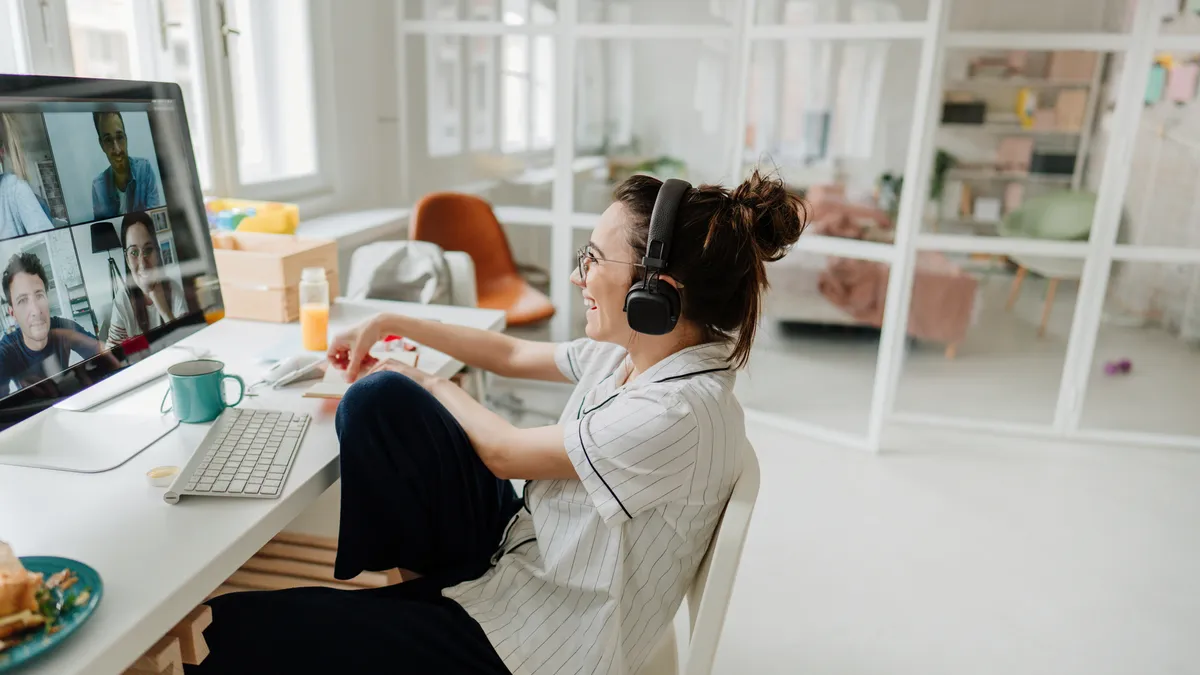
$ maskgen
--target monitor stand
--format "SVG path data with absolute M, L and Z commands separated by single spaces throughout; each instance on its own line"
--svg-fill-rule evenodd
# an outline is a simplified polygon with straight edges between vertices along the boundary
M 0 436 L 0 464 L 87 473 L 103 472 L 118 467 L 157 441 L 179 425 L 174 415 L 72 411 L 52 407 L 7 429 Z
M 182 361 L 207 355 L 207 350 L 183 345 L 173 345 L 93 386 L 37 411 L 32 409 L 23 412 L 33 415 L 0 432 L 0 465 L 24 466 L 73 472 L 94 473 L 111 470 L 123 464 L 176 428 L 179 424 L 175 416 L 152 413 L 120 413 L 93 409 L 166 375 L 167 368 Z

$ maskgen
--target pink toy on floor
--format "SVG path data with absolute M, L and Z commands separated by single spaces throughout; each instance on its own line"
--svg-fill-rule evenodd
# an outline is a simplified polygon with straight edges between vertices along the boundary
M 1105 371 L 1107 375 L 1128 374 L 1131 370 L 1131 362 L 1128 358 L 1115 361 L 1110 361 L 1105 364 Z

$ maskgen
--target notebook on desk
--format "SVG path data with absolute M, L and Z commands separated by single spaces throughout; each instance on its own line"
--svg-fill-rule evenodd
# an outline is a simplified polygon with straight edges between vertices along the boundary
M 305 391 L 302 397 L 338 400 L 342 398 L 351 384 L 345 380 L 345 371 L 332 367 L 328 367 L 322 380 Z M 418 351 L 397 351 L 378 355 L 381 360 L 394 360 L 414 368 L 417 367 L 418 357 Z

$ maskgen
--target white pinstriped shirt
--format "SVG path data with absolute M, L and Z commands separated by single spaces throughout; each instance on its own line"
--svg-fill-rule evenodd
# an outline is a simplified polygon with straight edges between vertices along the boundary
M 735 371 L 727 367 L 728 346 L 712 343 L 680 350 L 620 387 L 630 368 L 624 348 L 584 339 L 558 345 L 555 358 L 561 371 L 577 385 L 561 418 L 566 449 L 580 479 L 535 481 L 527 485 L 526 506 L 509 525 L 494 567 L 480 578 L 445 590 L 444 594 L 460 603 L 481 625 L 501 658 L 514 675 L 623 675 L 636 673 L 671 623 L 694 576 L 741 467 L 740 461 L 746 441 L 743 412 L 733 393 Z

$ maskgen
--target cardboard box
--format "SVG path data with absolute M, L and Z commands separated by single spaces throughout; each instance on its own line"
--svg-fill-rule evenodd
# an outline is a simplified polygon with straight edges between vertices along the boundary
M 1081 89 L 1072 89 L 1059 92 L 1054 110 L 1058 128 L 1065 131 L 1078 131 L 1082 129 L 1085 120 L 1088 91 Z
M 1050 80 L 1059 81 L 1086 82 L 1090 80 L 1098 63 L 1098 53 L 1093 51 L 1069 50 L 1055 51 L 1050 54 L 1047 76 Z
M 323 267 L 329 284 L 331 300 L 339 295 L 337 244 L 331 240 L 302 238 L 297 236 L 235 232 L 213 233 L 214 255 L 220 282 L 226 317 L 278 322 L 291 322 L 299 319 L 299 284 L 302 270 L 307 267 Z

